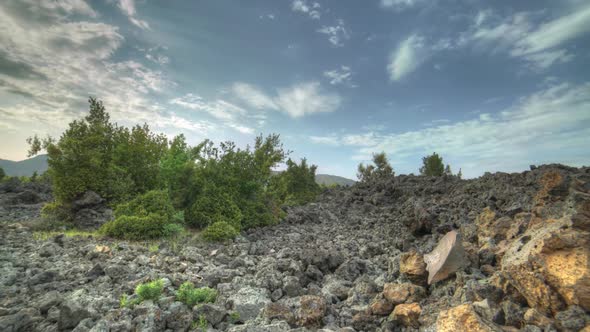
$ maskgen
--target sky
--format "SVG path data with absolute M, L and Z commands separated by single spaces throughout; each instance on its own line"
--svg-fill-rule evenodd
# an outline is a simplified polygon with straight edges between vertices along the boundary
M 18 160 L 26 158 L 26 138 L 34 134 L 59 136 L 71 121 L 86 115 L 89 95 L 102 100 L 114 121 L 127 127 L 141 122 L 170 137 L 183 133 L 194 146 L 207 137 L 215 141 L 233 140 L 241 146 L 253 143 L 255 135 L 278 133 L 294 159 L 305 157 L 318 166 L 318 172 L 355 178 L 357 164 L 369 162 L 373 153 L 384 151 L 397 174 L 418 173 L 422 157 L 437 151 L 456 173 L 460 168 L 464 177 L 476 177 L 487 171 L 513 172 L 528 169 L 529 165 L 558 162 L 574 166 L 590 165 L 590 2 L 586 0 L 524 0 L 520 1 L 448 0 L 266 0 L 165 1 L 139 0 L 3 0 L 0 5 L 0 158 Z

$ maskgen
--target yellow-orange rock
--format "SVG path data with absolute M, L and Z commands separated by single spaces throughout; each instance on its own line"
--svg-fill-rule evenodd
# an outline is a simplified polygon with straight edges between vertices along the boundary
M 426 291 L 424 287 L 418 286 L 411 283 L 403 283 L 399 284 L 395 283 L 387 283 L 384 285 L 383 294 L 384 298 L 391 302 L 391 303 L 395 305 L 408 302 L 416 302 L 420 300 L 425 297 Z
M 386 316 L 390 314 L 394 308 L 394 304 L 389 301 L 385 299 L 375 299 L 371 304 L 369 308 L 372 315 L 382 316 Z
M 485 320 L 477 314 L 471 304 L 463 304 L 440 312 L 436 322 L 437 332 L 456 332 L 460 331 L 481 332 L 502 332 L 502 329 L 493 323 Z
M 400 260 L 400 273 L 405 274 L 411 281 L 421 282 L 425 281 L 426 277 L 426 263 L 425 263 L 422 255 L 418 253 L 414 250 L 408 252 L 401 255 Z
M 412 327 L 416 328 L 420 325 L 418 320 L 422 311 L 420 305 L 417 303 L 411 303 L 407 304 L 401 304 L 397 305 L 391 314 L 390 319 L 399 323 L 407 327 Z
M 513 242 L 507 250 L 501 263 L 502 271 L 511 284 L 525 297 L 530 307 L 534 308 L 546 315 L 554 314 L 569 305 L 578 305 L 590 311 L 590 234 L 570 228 L 572 220 L 567 216 L 557 220 L 546 221 L 543 226 L 531 228 L 522 236 Z

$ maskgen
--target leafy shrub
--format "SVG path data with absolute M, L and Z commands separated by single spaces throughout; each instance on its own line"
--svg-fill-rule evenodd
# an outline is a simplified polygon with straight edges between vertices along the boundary
M 130 240 L 156 239 L 165 235 L 165 228 L 169 221 L 162 215 L 152 213 L 147 216 L 131 216 L 123 215 L 103 225 L 100 229 L 100 233 L 108 236 Z
M 153 190 L 141 195 L 126 203 L 120 204 L 115 208 L 115 217 L 126 216 L 146 216 L 150 214 L 158 214 L 163 216 L 170 221 L 174 218 L 175 212 L 167 192 L 160 190 Z
M 161 279 L 138 285 L 135 290 L 135 293 L 138 297 L 138 303 L 146 300 L 150 300 L 154 301 L 158 300 L 162 293 L 164 284 L 162 279 Z
M 223 221 L 231 225 L 236 229 L 241 229 L 242 213 L 237 205 L 227 193 L 222 193 L 218 190 L 209 190 L 209 191 L 199 196 L 195 202 L 192 205 L 187 216 L 189 225 L 201 228 L 206 227 L 217 221 Z
M 62 225 L 66 223 L 70 223 L 73 218 L 71 213 L 69 209 L 62 204 L 58 202 L 54 201 L 55 202 L 50 202 L 45 204 L 41 210 L 41 216 L 44 223 L 49 224 L 49 223 Z
M 172 224 L 168 224 L 164 225 L 163 230 L 163 236 L 166 237 L 173 237 L 182 234 L 185 230 L 184 226 L 174 223 L 170 223 Z
M 215 301 L 217 297 L 217 291 L 208 287 L 199 288 L 195 288 L 191 282 L 184 282 L 180 287 L 176 294 L 177 300 L 182 302 L 186 304 L 187 306 L 192 307 L 197 304 L 202 303 L 211 303 Z
M 218 221 L 210 225 L 203 230 L 202 235 L 205 240 L 210 241 L 221 241 L 235 238 L 239 233 L 233 226 L 226 222 L 222 221 Z
M 376 179 L 381 179 L 389 177 L 395 175 L 393 169 L 390 164 L 384 151 L 380 153 L 373 154 L 372 160 L 375 165 L 368 165 L 366 166 L 362 163 L 358 165 L 357 174 L 358 179 L 362 182 L 367 182 Z

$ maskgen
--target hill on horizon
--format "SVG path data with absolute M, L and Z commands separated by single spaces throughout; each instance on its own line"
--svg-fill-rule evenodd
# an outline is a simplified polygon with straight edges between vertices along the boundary
M 46 171 L 48 167 L 47 160 L 47 154 L 39 155 L 32 158 L 27 159 L 19 161 L 15 161 L 3 159 L 0 159 L 0 166 L 5 172 L 7 176 L 32 176 L 35 171 L 40 175 Z
M 351 186 L 353 185 L 357 182 L 351 179 L 339 176 L 326 174 L 316 174 L 315 179 L 316 182 L 321 185 L 332 186 L 330 185 Z

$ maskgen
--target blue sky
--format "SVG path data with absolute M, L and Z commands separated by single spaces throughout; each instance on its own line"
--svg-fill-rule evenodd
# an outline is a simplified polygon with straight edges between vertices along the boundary
M 456 172 L 460 168 L 466 177 L 480 176 L 485 171 L 522 171 L 532 164 L 558 162 L 578 166 L 590 164 L 590 3 L 586 1 L 482 1 L 474 0 L 274 1 L 159 1 L 7 0 L 0 5 L 0 158 L 23 160 L 26 153 L 25 138 L 33 133 L 59 135 L 71 120 L 81 117 L 87 110 L 86 99 L 91 95 L 103 100 L 113 119 L 123 125 L 146 122 L 154 129 L 171 137 L 183 132 L 194 145 L 205 138 L 236 141 L 240 145 L 250 144 L 257 133 L 279 133 L 294 158 L 306 157 L 319 167 L 319 172 L 354 178 L 357 164 L 369 160 L 373 152 L 385 151 L 397 173 L 417 173 L 423 156 L 437 151 Z

